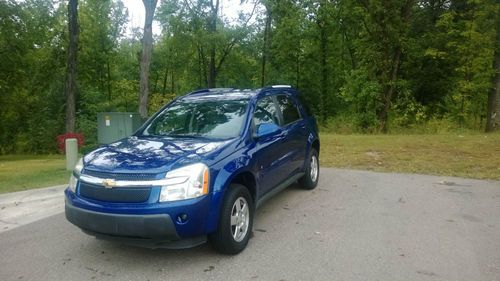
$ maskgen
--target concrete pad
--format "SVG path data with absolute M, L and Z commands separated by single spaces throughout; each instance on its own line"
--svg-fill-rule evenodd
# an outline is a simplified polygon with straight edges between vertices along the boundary
M 373 172 L 322 168 L 319 185 L 315 190 L 305 191 L 294 185 L 275 196 L 258 209 L 255 216 L 253 237 L 244 251 L 235 257 L 218 254 L 208 244 L 185 250 L 145 249 L 99 240 L 85 234 L 66 220 L 62 213 L 44 219 L 0 234 L 0 281 L 41 280 L 187 280 L 276 280 L 339 280 L 364 281 L 368 280 L 441 281 L 500 281 L 500 182 L 449 177 Z
M 61 185 L 50 187 L 23 191 L 4 194 L 0 194 L 0 233 L 6 231 L 16 228 L 16 227 L 28 224 L 64 211 L 64 190 L 68 185 Z

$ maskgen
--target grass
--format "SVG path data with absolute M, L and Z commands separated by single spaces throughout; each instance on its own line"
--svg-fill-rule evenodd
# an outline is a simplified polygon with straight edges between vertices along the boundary
M 70 174 L 70 172 L 65 170 L 65 159 L 63 155 L 11 155 L 7 156 L 0 156 L 0 193 L 12 192 L 30 189 L 64 184 L 68 182 Z
M 461 135 L 455 134 L 433 135 L 342 135 L 321 133 L 321 151 L 320 160 L 322 166 L 390 172 L 397 172 L 466 177 L 471 178 L 500 180 L 500 134 L 467 134 Z M 4 193 L 67 183 L 70 173 L 65 170 L 65 161 L 63 155 L 21 156 L 0 156 L 0 193 Z
M 471 178 L 500 180 L 500 134 L 480 134 L 454 135 L 450 134 L 440 135 L 347 135 L 321 134 L 321 151 L 320 160 L 322 166 L 390 172 L 416 173 L 423 174 L 466 177 Z

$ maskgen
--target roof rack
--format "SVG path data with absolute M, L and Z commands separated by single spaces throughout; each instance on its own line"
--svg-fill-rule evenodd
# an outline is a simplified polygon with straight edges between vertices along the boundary
M 273 88 L 292 88 L 292 86 L 290 85 L 273 85 L 269 87 Z

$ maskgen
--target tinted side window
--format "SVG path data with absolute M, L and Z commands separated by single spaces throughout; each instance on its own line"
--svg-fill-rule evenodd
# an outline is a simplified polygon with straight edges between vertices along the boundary
M 254 115 L 253 120 L 255 128 L 256 127 L 260 124 L 265 123 L 274 123 L 278 125 L 279 125 L 277 110 L 272 98 L 270 97 L 266 97 L 264 98 L 263 98 L 257 102 L 255 112 L 254 110 Z
M 296 104 L 290 99 L 285 96 L 281 95 L 277 97 L 278 103 L 279 106 L 283 116 L 284 122 L 284 124 L 288 124 L 300 119 L 300 115 L 297 108 Z

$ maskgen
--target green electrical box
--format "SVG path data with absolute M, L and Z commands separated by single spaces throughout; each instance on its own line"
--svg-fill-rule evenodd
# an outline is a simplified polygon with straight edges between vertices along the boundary
M 108 144 L 129 136 L 133 134 L 142 124 L 140 116 L 138 113 L 122 112 L 103 112 L 97 114 L 98 122 L 98 143 L 103 144 Z

